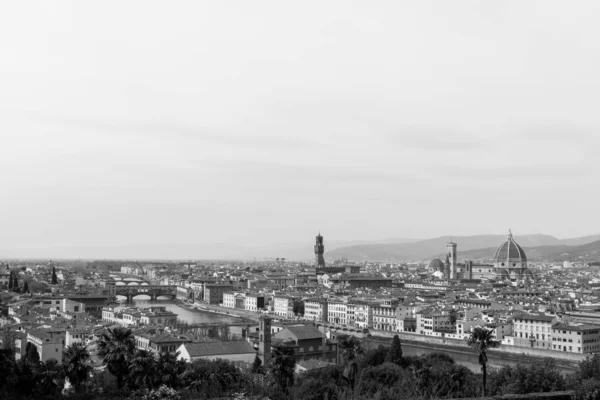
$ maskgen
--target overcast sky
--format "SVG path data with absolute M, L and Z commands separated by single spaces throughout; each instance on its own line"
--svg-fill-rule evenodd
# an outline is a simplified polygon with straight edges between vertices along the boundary
M 600 4 L 596 1 L 301 1 L 116 1 L 94 2 L 5 1 L 0 7 L 0 250 L 60 246 L 156 244 L 312 242 L 318 229 L 330 240 L 504 233 L 511 227 L 514 234 L 545 233 L 563 238 L 598 233 L 600 117 Z

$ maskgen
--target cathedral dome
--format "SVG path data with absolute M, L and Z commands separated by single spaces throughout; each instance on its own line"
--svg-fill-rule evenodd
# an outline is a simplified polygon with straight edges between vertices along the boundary
M 525 278 L 531 279 L 533 277 L 533 273 L 528 268 L 524 268 L 521 273 L 522 277 Z
M 527 259 L 524 251 L 513 239 L 512 233 L 509 232 L 506 242 L 502 243 L 498 248 L 495 253 L 494 258 L 494 264 L 498 267 L 507 267 L 512 268 L 519 267 L 523 267 L 527 264 Z
M 440 271 L 444 271 L 444 263 L 439 259 L 433 259 L 429 264 L 429 269 L 435 271 L 433 272 Z
M 507 270 L 502 268 L 498 268 L 497 270 L 496 268 L 496 279 L 501 280 L 509 279 L 509 274 Z

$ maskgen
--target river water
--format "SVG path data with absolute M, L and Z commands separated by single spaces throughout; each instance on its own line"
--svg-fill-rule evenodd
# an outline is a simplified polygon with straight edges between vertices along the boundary
M 150 300 L 150 296 L 144 296 L 140 295 L 127 304 L 134 307 L 145 308 L 156 306 L 163 306 L 169 311 L 176 313 L 178 316 L 178 320 L 191 324 L 206 323 L 226 324 L 244 322 L 242 318 L 194 309 L 190 309 L 170 299 L 161 300 L 159 295 L 159 300 Z M 235 326 L 230 327 L 230 332 L 241 337 L 241 327 Z M 125 297 L 119 300 L 125 300 Z

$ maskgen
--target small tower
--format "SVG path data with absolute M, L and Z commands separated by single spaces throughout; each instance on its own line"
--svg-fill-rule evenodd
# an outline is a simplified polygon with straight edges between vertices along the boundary
M 457 244 L 453 242 L 452 243 L 452 238 L 451 241 L 446 245 L 448 260 L 449 258 L 450 268 L 449 279 L 456 279 L 457 265 Z
M 271 350 L 271 318 L 262 314 L 259 318 L 259 346 L 258 355 L 262 362 L 263 366 L 267 367 L 270 360 Z
M 319 233 L 316 237 L 316 243 L 314 247 L 315 255 L 315 266 L 317 269 L 325 267 L 325 263 L 323 255 L 324 251 L 323 236 Z

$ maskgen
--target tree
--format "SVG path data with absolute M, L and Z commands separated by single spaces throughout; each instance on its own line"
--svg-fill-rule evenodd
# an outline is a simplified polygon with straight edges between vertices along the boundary
M 10 271 L 9 278 L 8 286 L 9 290 L 12 289 L 13 289 L 14 282 L 13 273 L 14 272 Z
M 74 386 L 76 392 L 80 392 L 82 387 L 89 379 L 92 368 L 90 364 L 90 355 L 86 346 L 81 343 L 74 343 L 63 351 L 63 365 L 66 376 L 71 384 Z
M 358 364 L 357 360 L 359 356 L 363 354 L 364 352 L 361 341 L 357 337 L 351 336 L 342 341 L 339 345 L 342 351 L 346 366 L 344 370 L 344 376 L 350 384 L 351 388 L 354 389 L 358 372 Z
M 284 394 L 288 394 L 288 388 L 294 384 L 294 377 L 296 361 L 295 362 L 294 351 L 292 347 L 281 346 L 272 348 L 271 359 L 269 365 L 269 369 L 272 375 Z
M 60 392 L 64 386 L 64 372 L 61 366 L 56 359 L 50 359 L 45 362 L 40 362 L 34 369 L 34 373 L 36 380 L 36 389 L 40 392 L 46 394 L 52 394 L 54 395 Z
M 376 349 L 372 349 L 365 352 L 359 364 L 359 368 L 363 368 L 367 366 L 377 366 L 383 364 L 386 360 L 389 353 L 389 349 L 382 345 L 379 345 Z
M 54 285 L 58 284 L 58 281 L 55 268 L 53 265 L 52 274 L 51 283 Z
M 172 388 L 177 388 L 179 381 L 178 376 L 185 370 L 185 362 L 182 360 L 178 360 L 179 352 L 173 354 L 171 353 L 165 352 L 160 354 L 157 363 L 157 372 L 160 385 L 166 385 Z
M 487 365 L 488 360 L 487 355 L 487 351 L 492 348 L 500 347 L 501 343 L 498 341 L 493 339 L 493 330 L 482 327 L 475 327 L 472 331 L 470 336 L 468 339 L 467 344 L 479 353 L 479 363 L 482 369 L 482 395 L 486 397 L 486 387 Z
M 103 362 L 107 367 L 108 371 L 116 377 L 117 381 L 117 387 L 122 389 L 125 378 L 128 374 L 128 362 L 134 353 L 135 345 L 133 335 L 131 330 L 122 327 L 118 327 L 113 329 L 108 328 L 103 332 L 98 344 L 98 355 L 103 358 Z
M 14 357 L 14 352 L 12 348 L 5 347 L 4 349 L 0 349 L 0 375 L 3 379 L 0 379 L 0 389 L 2 391 L 11 389 L 14 386 L 18 379 L 16 372 L 16 365 Z M 0 396 L 1 398 L 1 391 Z
M 256 354 L 254 361 L 252 365 L 252 373 L 257 374 L 261 374 L 262 372 L 262 362 L 260 358 Z
M 360 395 L 367 397 L 373 396 L 384 387 L 391 387 L 403 379 L 403 369 L 398 365 L 387 362 L 377 366 L 365 368 L 361 373 L 357 390 Z
M 385 361 L 393 363 L 397 365 L 402 365 L 402 358 L 403 354 L 400 340 L 398 335 L 395 335 L 392 342 L 391 347 Z
M 24 281 L 24 284 L 22 292 L 25 293 L 29 293 L 28 282 L 26 281 Z
M 154 354 L 146 350 L 137 350 L 130 362 L 129 367 L 129 378 L 131 383 L 137 387 L 143 388 L 152 389 L 158 377 L 157 370 L 157 363 Z
M 449 315 L 449 321 L 451 325 L 455 325 L 457 320 L 457 312 L 455 309 L 451 309 Z

